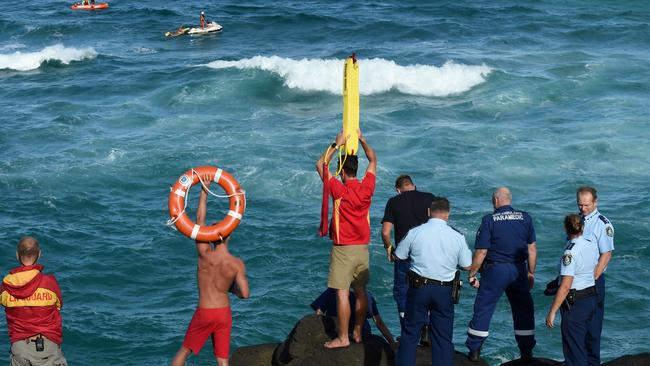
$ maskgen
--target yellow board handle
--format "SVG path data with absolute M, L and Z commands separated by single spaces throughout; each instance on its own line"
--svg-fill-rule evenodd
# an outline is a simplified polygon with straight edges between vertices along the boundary
M 357 129 L 359 129 L 359 67 L 356 59 L 354 55 L 346 59 L 344 67 L 343 104 L 343 128 L 344 136 L 349 137 L 345 145 L 345 150 L 347 155 L 357 155 L 358 151 L 358 138 Z

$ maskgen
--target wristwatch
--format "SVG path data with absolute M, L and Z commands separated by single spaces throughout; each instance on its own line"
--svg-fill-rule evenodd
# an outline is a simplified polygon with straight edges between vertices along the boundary
M 334 149 L 338 149 L 338 147 L 336 143 L 337 142 L 333 142 L 330 147 Z

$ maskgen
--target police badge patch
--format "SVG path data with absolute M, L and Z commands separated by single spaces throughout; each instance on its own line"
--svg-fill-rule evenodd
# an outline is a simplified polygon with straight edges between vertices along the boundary
M 611 226 L 607 226 L 605 231 L 606 231 L 607 236 L 612 237 L 613 237 L 614 233 L 613 227 Z
M 570 265 L 572 260 L 572 255 L 569 253 L 567 253 L 563 255 L 562 260 L 563 265 L 566 266 Z

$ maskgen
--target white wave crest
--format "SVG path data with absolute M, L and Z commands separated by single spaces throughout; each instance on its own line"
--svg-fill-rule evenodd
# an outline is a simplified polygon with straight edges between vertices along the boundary
M 79 48 L 65 47 L 60 44 L 55 45 L 46 47 L 40 51 L 34 52 L 22 52 L 18 51 L 11 54 L 0 54 L 0 69 L 11 69 L 19 71 L 27 71 L 37 69 L 45 62 L 53 60 L 57 60 L 66 65 L 73 61 L 80 61 L 86 59 L 94 59 L 97 55 L 96 51 L 92 48 Z
M 459 64 L 452 61 L 448 61 L 440 67 L 420 64 L 401 66 L 390 60 L 375 58 L 359 60 L 360 70 L 360 94 L 367 95 L 386 92 L 393 89 L 406 94 L 442 97 L 450 95 L 462 93 L 483 82 L 492 69 L 485 65 L 476 66 Z M 287 87 L 308 91 L 324 91 L 336 94 L 342 94 L 343 72 L 343 60 L 333 59 L 305 59 L 297 60 L 275 56 L 270 57 L 257 56 L 234 61 L 215 61 L 203 66 L 218 69 L 230 68 L 247 69 L 258 69 L 274 73 L 282 77 Z

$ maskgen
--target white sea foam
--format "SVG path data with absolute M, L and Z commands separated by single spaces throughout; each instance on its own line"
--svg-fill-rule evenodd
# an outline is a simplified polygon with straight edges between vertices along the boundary
M 360 70 L 360 94 L 367 95 L 386 92 L 393 89 L 406 94 L 442 97 L 465 92 L 475 86 L 484 82 L 492 69 L 485 65 L 465 65 L 449 61 L 440 66 L 414 64 L 403 66 L 397 64 L 393 61 L 379 58 L 359 60 Z M 247 69 L 258 69 L 274 73 L 283 78 L 286 87 L 309 91 L 324 91 L 336 94 L 342 94 L 343 60 L 333 59 L 304 59 L 298 60 L 274 56 L 270 57 L 256 56 L 251 58 L 232 61 L 215 61 L 203 66 L 218 69 L 230 68 Z
M 65 47 L 60 44 L 49 46 L 37 52 L 22 52 L 18 51 L 11 54 L 0 54 L 0 69 L 11 69 L 19 71 L 27 71 L 39 68 L 44 62 L 56 60 L 66 65 L 73 61 L 80 61 L 86 59 L 94 59 L 97 55 L 96 51 L 92 48 L 81 48 Z

